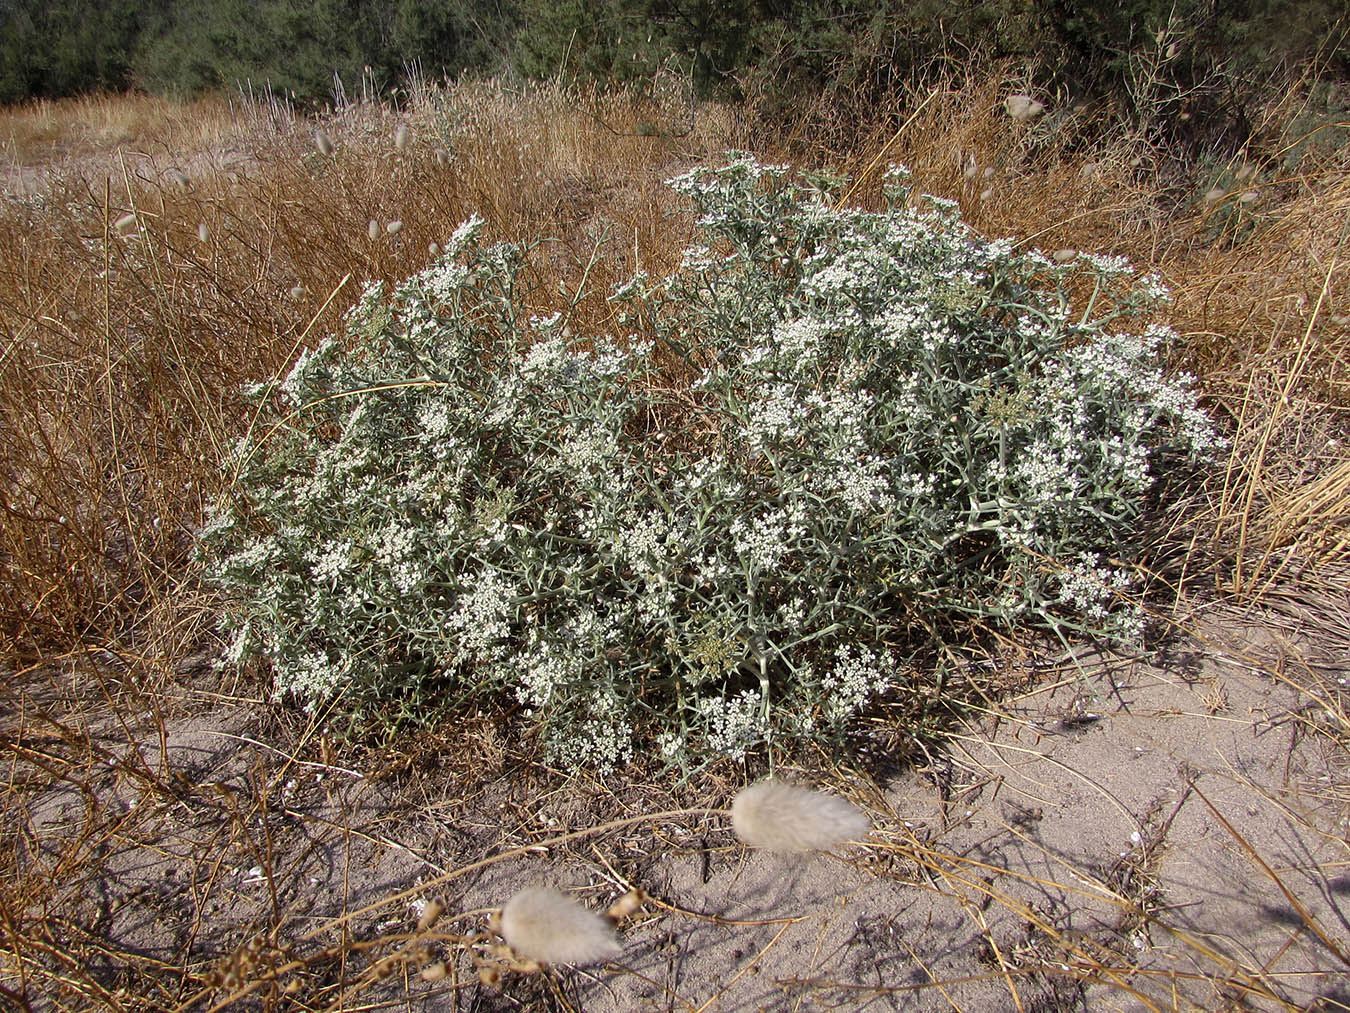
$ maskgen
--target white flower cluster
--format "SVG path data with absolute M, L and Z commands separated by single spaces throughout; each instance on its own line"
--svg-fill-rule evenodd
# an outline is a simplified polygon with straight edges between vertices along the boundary
M 478 661 L 497 660 L 503 653 L 502 644 L 510 634 L 513 615 L 513 599 L 518 592 L 503 575 L 491 570 L 479 572 L 471 582 L 472 590 L 461 597 L 455 610 L 447 617 L 446 626 L 459 637 L 458 652 L 460 658 Z
M 874 696 L 885 691 L 891 683 L 890 675 L 896 665 L 888 650 L 879 654 L 870 648 L 852 644 L 841 644 L 835 652 L 834 664 L 822 678 L 822 687 L 828 691 L 829 718 L 836 721 L 853 716 Z
M 1069 605 L 1087 621 L 1125 643 L 1137 643 L 1142 636 L 1144 621 L 1142 608 L 1125 598 L 1133 582 L 1131 573 L 1127 569 L 1102 566 L 1100 553 L 1086 552 L 1080 554 L 1075 564 L 1064 568 L 1057 575 L 1063 604 Z
M 766 729 L 763 723 L 763 702 L 758 692 L 746 690 L 729 699 L 713 696 L 702 698 L 699 703 L 700 715 L 707 724 L 707 745 L 712 750 L 736 761 L 744 758 L 746 749 L 761 740 Z
M 758 516 L 737 517 L 729 528 L 736 555 L 752 570 L 772 570 L 787 553 L 791 552 L 806 534 L 804 505 L 798 501 L 785 508 L 766 512 Z

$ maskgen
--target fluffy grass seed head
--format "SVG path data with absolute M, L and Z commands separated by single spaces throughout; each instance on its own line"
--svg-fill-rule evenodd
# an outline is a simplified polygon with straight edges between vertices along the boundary
M 334 151 L 334 147 L 333 143 L 325 131 L 320 127 L 316 127 L 314 133 L 314 138 L 316 147 L 320 154 L 324 156 L 331 156 Z
M 197 237 L 200 243 L 204 243 L 209 242 L 210 234 L 208 227 L 205 222 L 200 222 L 197 228 Z
M 379 239 L 381 232 L 379 222 L 372 218 L 368 223 L 367 233 L 369 238 L 372 242 Z
M 748 786 L 736 794 L 731 811 L 733 828 L 738 838 L 748 846 L 781 852 L 800 852 L 812 850 L 830 850 L 847 841 L 861 840 L 872 827 L 869 818 L 854 805 L 836 796 L 796 787 L 778 780 L 767 779 Z
M 402 153 L 406 151 L 409 145 L 410 138 L 409 129 L 405 123 L 400 123 L 395 131 L 394 140 L 394 146 L 397 152 Z
M 1033 119 L 1044 111 L 1044 104 L 1025 94 L 1016 94 L 1006 97 L 1004 105 L 1005 110 L 1015 121 L 1024 122 Z
M 395 235 L 403 228 L 403 224 L 401 220 L 392 220 L 386 223 L 385 230 L 389 235 Z
M 622 952 L 610 922 L 559 891 L 545 887 L 529 887 L 515 893 L 501 911 L 500 933 L 517 956 L 548 964 L 588 965 L 616 958 Z

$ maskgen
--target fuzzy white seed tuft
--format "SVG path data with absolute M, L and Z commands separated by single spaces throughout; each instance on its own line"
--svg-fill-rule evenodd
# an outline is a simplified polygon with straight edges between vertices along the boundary
M 209 230 L 205 222 L 201 222 L 197 228 L 197 237 L 200 242 L 205 243 L 209 241 L 210 235 Z
M 784 852 L 799 852 L 811 850 L 829 850 L 847 841 L 861 840 L 870 829 L 871 823 L 867 816 L 854 805 L 839 797 L 796 787 L 770 778 L 751 785 L 737 793 L 731 809 L 733 827 L 738 838 L 749 846 Z
M 555 889 L 533 886 L 517 892 L 501 910 L 500 933 L 517 956 L 551 964 L 556 963 L 579 965 L 591 964 L 612 959 L 622 951 L 607 920 Z
M 333 143 L 322 127 L 316 127 L 314 133 L 315 144 L 318 151 L 325 156 L 331 156 L 334 151 L 334 147 Z
M 397 234 L 403 227 L 401 220 L 390 220 L 385 227 L 385 231 L 390 235 Z
M 367 233 L 370 240 L 375 241 L 379 239 L 381 230 L 378 221 L 371 219 L 368 223 Z
M 408 147 L 410 138 L 409 130 L 406 124 L 400 123 L 395 131 L 394 140 L 395 150 L 401 153 L 406 151 Z
M 1022 94 L 1016 94 L 1006 97 L 1004 105 L 1005 111 L 1014 119 L 1020 122 L 1029 121 L 1042 113 L 1045 108 L 1043 104 L 1028 95 Z

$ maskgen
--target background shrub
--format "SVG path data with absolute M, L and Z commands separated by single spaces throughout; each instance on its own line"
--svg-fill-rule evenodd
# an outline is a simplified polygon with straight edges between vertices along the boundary
M 669 182 L 694 205 L 700 237 L 668 279 L 636 276 L 613 292 L 616 334 L 573 336 L 568 315 L 532 316 L 524 309 L 527 248 L 480 243 L 481 219 L 466 221 L 434 265 L 389 291 L 373 285 L 350 315 L 346 344 L 331 339 L 300 356 L 284 380 L 258 387 L 259 423 L 231 458 L 235 494 L 201 535 L 215 581 L 230 594 L 231 660 L 268 658 L 280 692 L 350 708 L 393 697 L 459 702 L 510 692 L 563 765 L 611 768 L 648 740 L 672 762 L 713 753 L 734 756 L 768 740 L 835 734 L 871 702 L 895 689 L 909 658 L 977 623 L 1061 625 L 1137 637 L 1138 615 L 1117 603 L 1128 584 L 1136 520 L 1168 469 L 1206 456 L 1218 442 L 1183 377 L 1165 378 L 1157 363 L 1166 328 L 1122 329 L 1161 304 L 1163 287 L 1117 260 L 1081 255 L 1064 264 L 973 235 L 948 201 L 911 195 L 902 169 L 888 177 L 889 207 L 879 213 L 836 206 L 837 179 L 796 179 L 786 168 L 739 157 L 719 169 L 698 169 Z

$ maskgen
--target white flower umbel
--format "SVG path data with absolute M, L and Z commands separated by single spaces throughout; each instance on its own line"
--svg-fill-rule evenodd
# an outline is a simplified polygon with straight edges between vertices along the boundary
M 780 852 L 802 852 L 812 850 L 830 850 L 848 841 L 861 841 L 872 826 L 868 817 L 854 805 L 838 797 L 793 786 L 781 781 L 770 779 L 752 784 L 736 794 L 731 811 L 733 827 L 738 838 L 749 846 Z
M 614 959 L 622 951 L 610 922 L 558 891 L 544 887 L 529 887 L 514 894 L 501 911 L 500 927 L 501 935 L 517 956 L 547 964 L 587 965 Z

